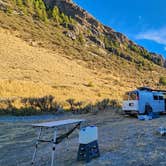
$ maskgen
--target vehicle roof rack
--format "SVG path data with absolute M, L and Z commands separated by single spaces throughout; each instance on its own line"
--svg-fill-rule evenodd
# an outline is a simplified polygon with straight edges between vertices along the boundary
M 142 91 L 146 91 L 144 90 L 149 91 L 153 91 L 151 88 L 147 87 L 138 87 L 137 89 Z
M 155 89 L 157 90 L 153 89 L 152 89 L 148 87 L 141 87 L 137 88 L 138 90 L 145 91 L 150 91 L 161 92 L 166 93 L 166 90 L 159 90 Z
M 156 92 L 161 92 L 166 93 L 166 90 L 152 90 Z

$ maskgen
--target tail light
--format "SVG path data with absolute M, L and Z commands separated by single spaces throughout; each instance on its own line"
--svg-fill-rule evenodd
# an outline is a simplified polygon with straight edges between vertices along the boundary
M 137 94 L 136 100 L 139 100 L 139 96 Z

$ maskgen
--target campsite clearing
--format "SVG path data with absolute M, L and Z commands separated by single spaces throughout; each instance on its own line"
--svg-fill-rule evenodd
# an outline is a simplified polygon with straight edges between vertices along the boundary
M 100 165 L 104 166 L 108 165 L 115 166 L 119 165 L 128 166 L 133 166 L 131 165 L 140 166 L 153 166 L 157 165 L 164 166 L 166 165 L 165 157 L 166 147 L 166 137 L 158 135 L 156 132 L 160 126 L 166 126 L 166 116 L 161 116 L 160 118 L 149 121 L 139 121 L 137 118 L 127 117 L 123 115 L 120 115 L 111 111 L 100 113 L 96 115 L 89 114 L 83 115 L 76 115 L 68 114 L 61 116 L 56 116 L 52 119 L 57 120 L 71 118 L 82 118 L 87 119 L 89 125 L 95 125 L 99 127 L 99 145 L 101 154 L 100 158 L 92 160 L 91 162 L 86 165 L 91 166 Z M 26 122 L 3 122 L 1 116 L 0 121 L 0 166 L 27 166 L 31 163 L 32 153 L 33 153 L 36 136 L 36 130 L 30 126 L 33 123 L 39 122 L 39 120 L 32 121 Z M 69 146 L 69 151 L 66 150 L 64 145 L 60 144 L 56 146 L 56 164 L 59 166 L 75 166 L 84 165 L 84 163 L 76 161 L 78 146 L 78 140 L 77 131 L 70 137 Z M 50 166 L 50 150 L 51 146 L 47 145 L 40 145 L 40 150 L 37 156 L 36 164 L 39 166 Z M 46 121 L 53 120 L 51 119 L 47 119 Z M 50 136 L 51 132 L 46 135 Z

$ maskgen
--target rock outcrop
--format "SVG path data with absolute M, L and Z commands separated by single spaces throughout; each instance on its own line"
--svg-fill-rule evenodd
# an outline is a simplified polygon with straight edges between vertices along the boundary
M 90 30 L 92 34 L 91 35 L 87 35 L 87 39 L 104 48 L 105 48 L 110 51 L 116 49 L 109 47 L 107 47 L 104 42 L 100 39 L 101 35 L 105 37 L 114 43 L 118 44 L 119 45 L 121 49 L 123 49 L 127 46 L 131 51 L 139 53 L 142 56 L 147 59 L 152 61 L 154 63 L 163 67 L 166 67 L 166 62 L 163 56 L 153 53 L 148 52 L 146 49 L 136 44 L 130 40 L 124 35 L 122 33 L 116 32 L 114 30 L 107 26 L 102 25 L 102 24 L 91 15 L 72 1 L 73 0 L 44 0 L 45 3 L 48 8 L 52 8 L 56 5 L 58 7 L 60 11 L 76 20 L 84 30 Z M 73 39 L 75 39 L 73 32 L 71 33 L 68 32 L 66 35 Z M 78 34 L 79 33 L 75 34 L 78 35 Z

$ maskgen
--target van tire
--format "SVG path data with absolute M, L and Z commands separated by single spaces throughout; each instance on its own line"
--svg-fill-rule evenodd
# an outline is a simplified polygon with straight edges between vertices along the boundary
M 145 115 L 150 115 L 153 111 L 153 110 L 151 106 L 152 105 L 147 104 L 146 106 L 145 104 L 145 112 L 144 110 Z

